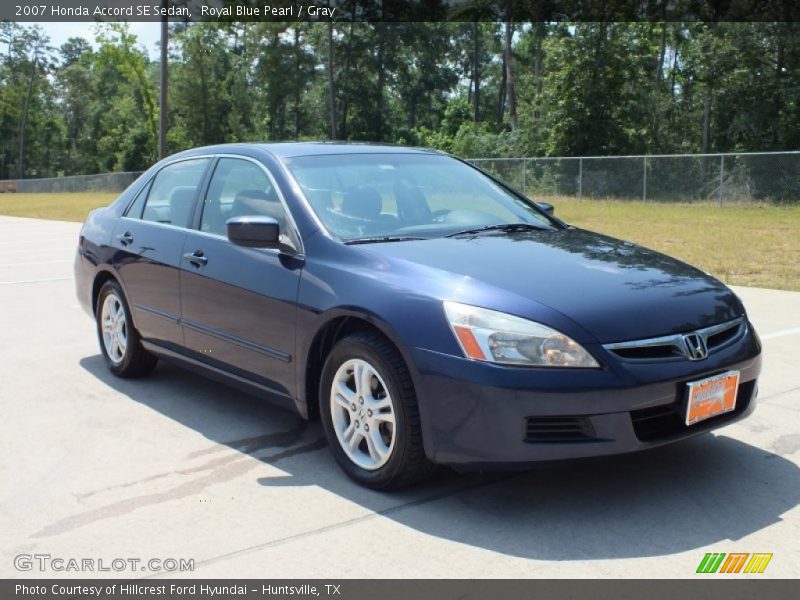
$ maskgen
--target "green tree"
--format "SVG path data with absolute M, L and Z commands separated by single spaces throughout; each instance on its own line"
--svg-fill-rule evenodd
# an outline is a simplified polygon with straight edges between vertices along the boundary
M 96 42 L 98 46 L 93 59 L 94 95 L 92 115 L 93 135 L 97 142 L 97 165 L 103 171 L 124 170 L 141 170 L 153 163 L 157 156 L 158 117 L 155 71 L 145 51 L 137 45 L 137 37 L 129 31 L 127 24 L 114 23 L 97 27 Z

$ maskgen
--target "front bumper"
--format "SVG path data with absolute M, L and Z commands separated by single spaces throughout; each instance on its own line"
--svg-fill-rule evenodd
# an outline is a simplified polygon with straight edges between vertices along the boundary
M 745 337 L 738 343 L 698 362 L 687 361 L 636 363 L 616 360 L 599 346 L 586 346 L 595 355 L 604 357 L 605 368 L 595 370 L 520 368 L 482 363 L 417 348 L 411 349 L 426 453 L 433 462 L 468 468 L 523 466 L 536 461 L 579 458 L 639 451 L 694 436 L 745 417 L 754 410 L 757 396 L 757 381 L 761 368 L 761 346 L 751 326 Z M 689 427 L 684 424 L 687 382 L 715 375 L 731 369 L 740 370 L 740 382 L 735 410 Z

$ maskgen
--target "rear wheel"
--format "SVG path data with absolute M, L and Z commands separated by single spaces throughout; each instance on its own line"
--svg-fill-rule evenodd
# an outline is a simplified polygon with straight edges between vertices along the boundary
M 424 454 L 417 401 L 410 375 L 402 357 L 394 346 L 380 334 L 369 332 L 359 332 L 344 338 L 334 347 L 324 365 L 320 390 L 320 413 L 326 437 L 334 457 L 345 472 L 352 478 L 363 485 L 380 489 L 398 488 L 415 483 L 429 476 L 435 467 Z
M 108 367 L 116 375 L 126 378 L 140 377 L 149 374 L 156 367 L 157 357 L 144 350 L 138 333 L 133 326 L 128 306 L 121 288 L 116 281 L 111 280 L 104 284 L 98 295 L 96 315 L 97 329 L 101 351 Z

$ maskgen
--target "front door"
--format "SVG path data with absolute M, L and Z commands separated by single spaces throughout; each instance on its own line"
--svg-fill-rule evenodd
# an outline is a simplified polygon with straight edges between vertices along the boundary
M 240 375 L 273 388 L 282 393 L 291 393 L 294 387 L 293 355 L 295 346 L 296 301 L 302 262 L 274 249 L 244 248 L 231 244 L 226 237 L 225 220 L 238 216 L 269 216 L 277 219 L 286 243 L 298 247 L 299 243 L 271 178 L 263 166 L 247 159 L 220 158 L 215 168 L 203 200 L 198 230 L 189 232 L 183 245 L 181 272 L 182 320 L 186 347 L 194 356 L 213 365 L 222 366 Z

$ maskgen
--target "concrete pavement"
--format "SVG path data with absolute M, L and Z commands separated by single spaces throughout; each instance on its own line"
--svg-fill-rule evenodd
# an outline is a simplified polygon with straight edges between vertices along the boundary
M 13 559 L 20 554 L 72 558 L 194 559 L 194 571 L 182 575 L 202 577 L 314 577 L 318 578 L 427 577 L 692 577 L 705 552 L 772 552 L 774 556 L 763 577 L 798 577 L 800 548 L 800 293 L 737 288 L 765 344 L 765 363 L 758 409 L 751 418 L 698 439 L 643 454 L 572 463 L 543 465 L 525 473 L 459 475 L 445 471 L 434 482 L 392 495 L 363 490 L 344 477 L 324 446 L 319 425 L 162 362 L 152 377 L 137 381 L 117 380 L 105 370 L 91 321 L 76 303 L 71 265 L 79 224 L 0 217 L 0 485 L 0 527 L 4 540 L 0 554 L 0 577 L 112 576 L 146 577 L 160 574 L 141 568 L 95 573 L 16 570 Z

